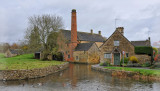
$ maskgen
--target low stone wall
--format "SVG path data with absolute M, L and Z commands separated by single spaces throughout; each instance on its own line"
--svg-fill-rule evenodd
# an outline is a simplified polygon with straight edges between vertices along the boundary
M 100 71 L 104 72 L 109 73 L 113 76 L 121 78 L 125 78 L 130 79 L 138 80 L 153 81 L 160 81 L 160 77 L 151 76 L 147 76 L 141 75 L 141 74 L 137 72 L 136 74 L 136 72 L 126 71 L 119 70 L 107 69 L 102 66 L 99 66 L 99 64 L 97 65 L 93 65 L 90 67 L 94 70 Z
M 141 55 L 136 55 L 134 56 L 138 58 L 136 59 L 138 59 L 140 64 L 144 64 L 146 62 L 151 62 L 151 56 L 149 56 L 145 54 L 139 54 Z
M 63 63 L 65 64 L 51 66 L 43 68 L 40 68 L 28 70 L 1 70 L 0 73 L 0 80 L 15 80 L 26 79 L 35 78 L 47 76 L 47 75 L 55 73 L 63 70 L 67 68 L 68 66 L 69 68 L 69 63 Z

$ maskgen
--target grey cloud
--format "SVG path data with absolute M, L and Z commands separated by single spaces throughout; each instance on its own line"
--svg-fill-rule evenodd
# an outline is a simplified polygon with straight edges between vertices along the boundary
M 64 20 L 65 27 L 66 29 L 70 29 L 71 24 L 71 9 L 75 8 L 76 10 L 77 8 L 77 16 L 78 30 L 88 32 L 90 32 L 90 29 L 93 29 L 96 34 L 100 29 L 102 32 L 103 36 L 108 37 L 114 32 L 115 28 L 114 19 L 116 18 L 121 19 L 117 21 L 117 26 L 123 26 L 125 29 L 125 36 L 130 40 L 143 40 L 147 38 L 148 36 L 147 31 L 149 30 L 151 31 L 150 35 L 152 40 L 152 42 L 160 40 L 157 38 L 160 33 L 159 31 L 160 27 L 159 28 L 160 21 L 159 23 L 160 13 L 160 1 L 158 0 L 123 0 L 119 1 L 115 0 L 65 0 L 13 0 L 15 1 L 8 0 L 4 0 L 0 5 L 0 42 L 15 42 L 23 38 L 24 32 L 26 30 L 28 22 L 27 18 L 30 16 L 34 15 L 45 14 L 56 14 L 62 16 Z M 144 36 L 139 36 L 142 35 Z

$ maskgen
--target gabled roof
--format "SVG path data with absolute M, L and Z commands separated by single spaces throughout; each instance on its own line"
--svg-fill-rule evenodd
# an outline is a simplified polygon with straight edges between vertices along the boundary
M 100 46 L 100 48 L 111 38 L 114 34 L 115 33 L 117 32 L 123 36 L 130 44 L 134 46 L 124 35 L 117 30 L 115 30 L 109 38 Z
M 80 43 L 80 45 L 79 43 L 75 49 L 75 51 L 88 51 L 94 43 Z
M 104 39 L 101 35 L 97 34 L 93 34 L 84 32 L 81 32 L 77 31 L 77 37 L 78 41 L 86 41 L 99 42 L 104 42 L 105 41 L 105 37 Z M 62 33 L 67 40 L 71 40 L 71 31 L 69 30 L 61 30 Z
M 151 46 L 150 43 L 150 41 L 148 40 L 144 41 L 131 41 L 131 43 L 135 46 Z

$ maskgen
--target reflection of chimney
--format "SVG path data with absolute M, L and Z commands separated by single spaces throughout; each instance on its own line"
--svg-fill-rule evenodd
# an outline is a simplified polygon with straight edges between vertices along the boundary
M 101 31 L 98 31 L 98 34 L 101 35 Z
M 91 29 L 91 34 L 93 34 L 93 29 Z
M 76 10 L 74 9 L 72 9 L 71 23 L 71 41 L 74 47 L 78 46 L 77 45 L 77 27 L 76 14 Z
M 122 27 L 117 27 L 116 30 L 118 30 L 123 36 L 124 34 L 124 28 Z

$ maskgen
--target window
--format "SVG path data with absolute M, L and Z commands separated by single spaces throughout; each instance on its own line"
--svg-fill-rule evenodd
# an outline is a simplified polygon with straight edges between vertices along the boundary
M 127 52 L 126 55 L 127 59 L 129 56 L 129 54 Z
M 119 46 L 119 41 L 114 41 L 114 46 Z
M 76 60 L 79 60 L 79 58 L 80 57 L 76 56 Z
M 111 54 L 109 53 L 105 53 L 104 56 L 104 58 L 111 58 Z
M 70 55 L 68 55 L 68 58 L 70 58 Z

